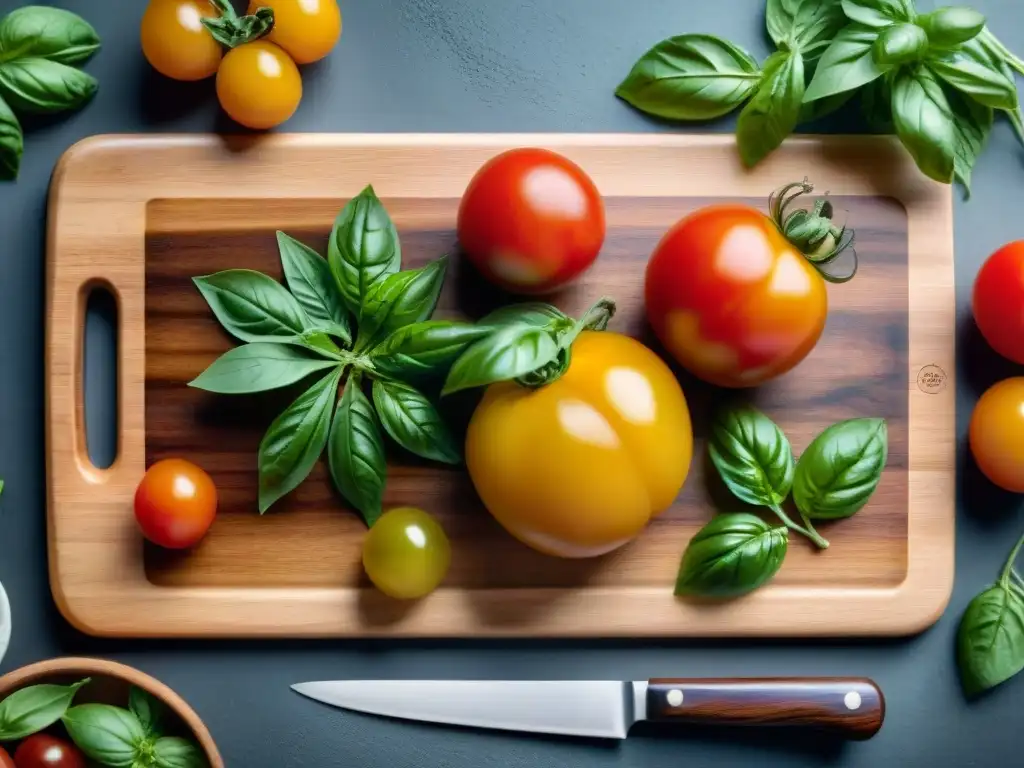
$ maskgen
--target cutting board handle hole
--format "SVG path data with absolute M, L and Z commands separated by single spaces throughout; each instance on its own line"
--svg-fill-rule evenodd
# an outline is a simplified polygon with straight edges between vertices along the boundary
M 118 338 L 119 316 L 117 301 L 109 287 L 102 283 L 94 283 L 85 287 L 86 300 L 83 338 L 82 379 L 86 452 L 92 465 L 99 469 L 107 469 L 114 463 L 118 452 Z

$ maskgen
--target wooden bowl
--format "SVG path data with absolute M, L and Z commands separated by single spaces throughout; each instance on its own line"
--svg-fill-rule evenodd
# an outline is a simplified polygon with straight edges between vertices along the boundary
M 211 768 L 224 768 L 225 764 L 208 730 L 196 713 L 183 699 L 161 682 L 138 670 L 112 661 L 80 657 L 62 657 L 32 664 L 12 671 L 0 677 L 0 700 L 20 689 L 40 683 L 69 684 L 87 677 L 92 681 L 75 696 L 75 704 L 95 702 L 127 707 L 129 690 L 132 685 L 142 688 L 168 707 L 168 733 L 193 739 L 204 753 Z

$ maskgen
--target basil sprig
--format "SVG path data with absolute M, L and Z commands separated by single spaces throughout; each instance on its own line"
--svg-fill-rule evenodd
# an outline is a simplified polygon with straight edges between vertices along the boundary
M 0 702 L 0 742 L 19 740 L 43 730 L 60 720 L 71 704 L 78 690 L 91 681 L 87 678 L 71 685 L 61 685 L 43 684 L 26 687 L 13 693 Z
M 16 113 L 55 113 L 78 109 L 92 98 L 99 86 L 95 78 L 77 68 L 99 49 L 100 41 L 96 31 L 84 19 L 69 11 L 52 7 L 31 5 L 16 9 L 0 19 L 0 179 L 12 180 L 17 178 L 23 153 L 23 132 Z
M 271 424 L 259 447 L 259 509 L 262 514 L 305 480 L 325 451 L 332 478 L 341 495 L 372 525 L 380 516 L 387 469 L 383 439 L 385 431 L 401 447 L 423 458 L 453 464 L 461 462 L 460 449 L 432 401 L 415 385 L 441 381 L 464 350 L 493 335 L 493 325 L 431 320 L 447 273 L 445 256 L 420 269 L 400 271 L 400 242 L 394 223 L 370 186 L 348 203 L 334 222 L 326 259 L 306 245 L 283 233 L 276 233 L 287 288 L 269 276 L 252 270 L 234 269 L 194 279 L 221 326 L 245 344 L 226 352 L 191 382 L 191 386 L 220 394 L 247 394 L 312 382 Z M 362 390 L 364 382 L 373 393 L 372 401 Z

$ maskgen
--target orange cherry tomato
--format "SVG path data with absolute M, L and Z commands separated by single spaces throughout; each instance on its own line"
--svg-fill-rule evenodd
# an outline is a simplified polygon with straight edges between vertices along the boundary
M 217 508 L 217 492 L 211 477 L 197 465 L 182 459 L 166 459 L 154 463 L 147 471 L 136 491 L 134 503 L 134 512 L 141 531 L 147 539 L 160 546 L 173 549 L 181 549 L 193 546 L 203 538 L 214 521 Z
M 505 152 L 487 162 L 472 179 L 462 199 L 458 216 L 458 235 L 461 246 L 473 264 L 486 278 L 510 291 L 527 294 L 540 294 L 554 291 L 578 277 L 594 263 L 606 235 L 603 203 L 595 185 L 582 169 L 565 157 L 545 149 L 521 148 Z
M 141 27 L 141 42 L 144 55 L 151 65 L 163 75 L 177 80 L 192 81 L 204 79 L 216 74 L 223 55 L 222 48 L 201 22 L 202 18 L 218 17 L 218 12 L 208 0 L 150 0 L 142 18 Z
M 975 406 L 969 428 L 969 442 L 973 456 L 984 475 L 992 482 L 1003 489 L 1017 493 L 1024 493 L 1024 377 L 1015 377 L 997 383 L 984 393 Z
M 755 386 L 784 373 L 802 361 L 819 340 L 825 325 L 829 301 L 824 280 L 802 254 L 784 237 L 774 222 L 759 211 L 747 206 L 729 204 L 708 206 L 681 220 L 664 236 L 654 252 L 646 271 L 646 304 L 649 321 L 664 346 L 689 372 L 713 384 L 733 388 Z
M 226 54 L 218 72 L 216 84 L 219 101 L 229 116 L 237 122 L 251 129 L 270 129 L 290 119 L 298 107 L 302 96 L 302 81 L 296 63 L 278 46 L 263 39 L 236 47 Z
M 338 42 L 342 29 L 342 16 L 336 0 L 251 0 L 247 13 L 252 14 L 260 7 L 271 7 L 274 12 L 274 25 L 267 39 L 283 48 L 297 64 L 308 64 L 324 58 Z
M 1017 241 L 1004 246 L 989 257 L 975 279 L 972 301 L 973 314 L 983 337 L 996 352 L 1014 362 L 1024 365 L 1024 241 Z

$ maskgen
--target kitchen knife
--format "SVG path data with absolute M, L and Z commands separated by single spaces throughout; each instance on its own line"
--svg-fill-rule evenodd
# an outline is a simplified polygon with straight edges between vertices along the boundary
M 881 727 L 885 711 L 883 693 L 870 679 L 852 678 L 658 679 L 647 681 L 525 681 L 359 680 L 306 682 L 291 686 L 298 693 L 329 705 L 382 716 L 471 727 L 615 739 L 625 739 L 632 724 L 642 721 L 724 726 L 801 726 L 825 730 L 839 737 L 858 740 L 870 739 Z

